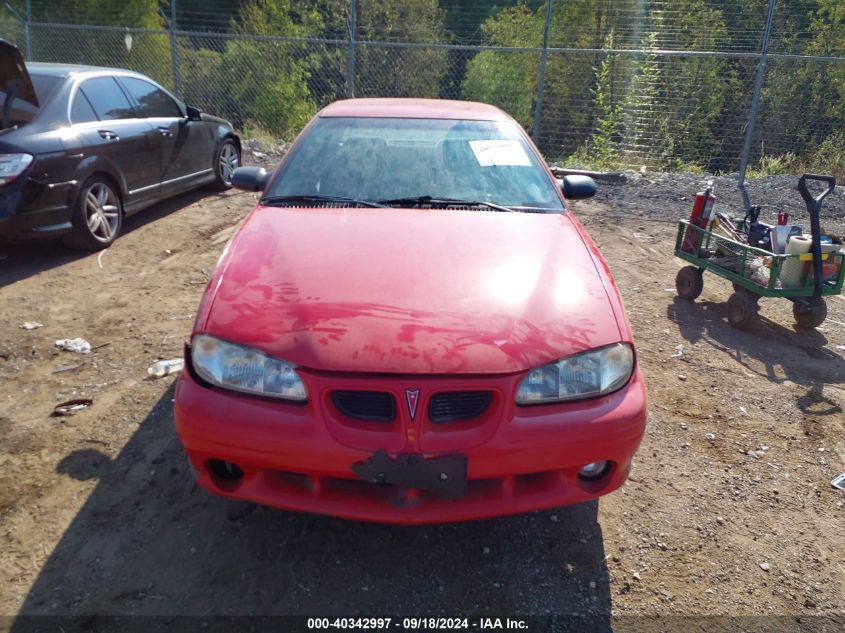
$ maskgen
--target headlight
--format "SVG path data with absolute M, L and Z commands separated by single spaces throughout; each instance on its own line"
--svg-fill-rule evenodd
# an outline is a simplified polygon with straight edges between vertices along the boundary
M 517 404 L 523 405 L 591 398 L 617 390 L 626 384 L 632 374 L 634 363 L 633 351 L 629 344 L 618 343 L 610 346 L 582 353 L 530 371 L 520 384 L 516 397 Z
M 268 356 L 260 351 L 226 342 L 207 335 L 197 335 L 192 341 L 191 354 L 193 367 L 199 376 L 208 382 L 220 387 L 246 393 L 302 402 L 307 401 L 307 392 L 304 384 L 296 372 L 294 364 Z

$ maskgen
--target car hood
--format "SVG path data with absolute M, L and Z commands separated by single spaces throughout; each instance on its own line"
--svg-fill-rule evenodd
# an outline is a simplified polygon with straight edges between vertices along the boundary
M 34 87 L 22 56 L 18 48 L 5 40 L 0 39 L 0 89 L 8 95 L 13 85 L 19 91 L 16 97 L 38 107 L 39 105 Z
M 459 373 L 510 373 L 537 367 L 574 353 L 621 340 L 620 331 L 604 282 L 574 220 L 569 215 L 404 209 L 301 209 L 258 207 L 247 219 L 226 250 L 210 284 L 207 315 L 197 330 L 248 346 L 308 368 L 336 371 L 442 374 Z

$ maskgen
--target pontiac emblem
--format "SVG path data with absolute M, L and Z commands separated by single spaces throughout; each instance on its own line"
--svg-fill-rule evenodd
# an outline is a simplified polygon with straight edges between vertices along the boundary
M 419 389 L 405 389 L 406 399 L 410 416 L 412 421 L 416 418 L 415 417 L 420 391 Z

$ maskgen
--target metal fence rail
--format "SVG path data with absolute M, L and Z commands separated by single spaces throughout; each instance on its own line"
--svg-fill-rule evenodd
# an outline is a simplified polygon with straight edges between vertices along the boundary
M 247 132 L 261 128 L 288 141 L 318 108 L 345 96 L 405 96 L 484 100 L 497 104 L 517 119 L 531 134 L 550 161 L 601 167 L 648 165 L 663 170 L 696 169 L 745 174 L 745 167 L 793 162 L 803 168 L 827 168 L 825 148 L 837 149 L 845 138 L 838 131 L 845 123 L 842 95 L 831 89 L 831 82 L 845 80 L 845 59 L 837 49 L 830 54 L 809 54 L 809 35 L 788 30 L 798 19 L 785 0 L 758 1 L 748 29 L 731 41 L 689 44 L 677 23 L 681 16 L 668 13 L 660 0 L 632 3 L 632 11 L 649 13 L 641 29 L 619 30 L 599 45 L 580 45 L 579 33 L 563 32 L 551 9 L 583 8 L 587 0 L 549 0 L 536 11 L 536 25 L 519 40 L 526 45 L 495 46 L 458 42 L 438 33 L 422 32 L 412 41 L 397 41 L 370 25 L 356 23 L 358 0 L 350 0 L 346 33 L 332 32 L 325 37 L 288 37 L 216 31 L 188 31 L 177 28 L 179 15 L 177 0 L 162 14 L 170 28 L 146 28 L 33 21 L 30 1 L 0 11 L 0 36 L 21 46 L 29 60 L 127 67 L 150 75 L 191 104 L 228 118 Z M 801 125 L 782 125 L 799 118 Z

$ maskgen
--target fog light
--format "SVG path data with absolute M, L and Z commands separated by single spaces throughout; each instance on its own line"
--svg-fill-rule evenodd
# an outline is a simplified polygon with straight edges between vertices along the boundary
M 579 472 L 578 476 L 583 480 L 592 481 L 602 478 L 607 473 L 610 468 L 610 462 L 606 461 L 597 461 L 584 465 Z
M 208 462 L 208 469 L 214 477 L 224 482 L 234 482 L 238 481 L 244 477 L 244 471 L 236 464 L 218 459 L 213 459 Z

